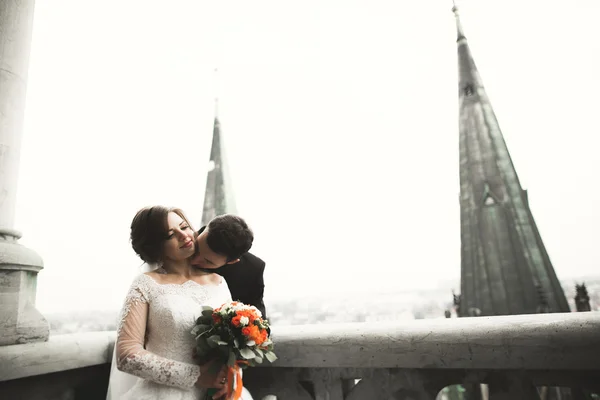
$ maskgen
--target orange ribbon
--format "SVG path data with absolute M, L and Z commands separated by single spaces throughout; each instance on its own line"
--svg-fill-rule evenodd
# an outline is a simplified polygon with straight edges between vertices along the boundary
M 238 400 L 241 398 L 243 383 L 240 368 L 240 364 L 248 364 L 247 360 L 238 360 L 234 366 L 228 368 L 228 375 L 227 379 L 229 383 L 227 393 L 227 400 Z

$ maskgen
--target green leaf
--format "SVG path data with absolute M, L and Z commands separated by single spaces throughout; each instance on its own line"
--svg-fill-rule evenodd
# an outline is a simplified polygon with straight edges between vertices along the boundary
M 254 352 L 250 349 L 246 348 L 240 350 L 240 355 L 245 359 L 253 359 L 255 356 Z
M 257 348 L 253 349 L 253 350 L 257 356 L 262 357 L 260 358 L 264 357 L 264 351 L 259 348 Z
M 236 363 L 237 359 L 237 358 L 234 351 L 233 350 L 229 352 L 229 356 L 228 358 L 227 365 L 230 367 L 234 367 Z
M 234 338 L 233 344 L 234 342 L 234 347 L 239 349 L 239 342 L 237 338 L 235 340 Z
M 271 363 L 277 360 L 277 356 L 271 351 L 269 351 L 265 353 L 265 356 L 270 363 L 271 361 Z
M 202 316 L 197 319 L 196 324 L 201 325 L 212 325 L 213 321 L 211 316 Z
M 197 325 L 193 328 L 191 333 L 196 336 L 201 333 L 205 332 L 211 329 L 211 325 L 204 324 L 201 324 Z
M 212 307 L 204 305 L 203 307 L 202 305 L 202 311 L 209 311 L 207 310 L 211 311 L 211 313 L 215 310 Z
M 197 342 L 200 338 L 205 337 L 201 340 L 206 340 L 204 339 L 214 331 L 212 327 L 211 328 L 203 331 L 196 336 L 196 338 Z
M 197 322 L 198 324 L 200 319 L 204 319 L 208 317 L 211 319 L 212 319 L 212 311 L 209 309 L 204 309 L 201 311 L 201 315 L 197 318 Z
M 210 336 L 207 340 L 208 345 L 211 347 L 218 347 L 220 340 L 221 342 L 220 336 L 215 334 L 215 335 Z
M 263 358 L 259 357 L 255 357 L 254 359 L 254 363 L 255 362 L 259 364 L 262 364 L 263 360 Z

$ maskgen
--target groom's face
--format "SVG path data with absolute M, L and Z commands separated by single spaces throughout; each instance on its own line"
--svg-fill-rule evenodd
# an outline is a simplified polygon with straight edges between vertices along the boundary
M 216 269 L 228 264 L 232 264 L 238 262 L 240 259 L 227 262 L 227 256 L 216 253 L 208 246 L 207 242 L 208 228 L 205 228 L 198 236 L 196 240 L 197 254 L 192 259 L 191 264 L 202 268 L 211 269 Z

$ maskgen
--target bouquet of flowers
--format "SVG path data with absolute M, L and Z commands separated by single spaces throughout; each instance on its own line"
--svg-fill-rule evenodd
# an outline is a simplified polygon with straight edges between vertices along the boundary
M 227 398 L 235 400 L 239 399 L 242 389 L 242 381 L 240 370 L 257 364 L 261 364 L 265 359 L 269 362 L 274 362 L 277 358 L 273 351 L 273 344 L 269 336 L 270 329 L 268 321 L 262 319 L 261 313 L 256 307 L 233 301 L 224 304 L 216 309 L 204 305 L 202 315 L 197 320 L 192 332 L 196 339 L 196 356 L 200 362 L 206 362 L 215 358 L 220 359 L 223 363 L 214 363 L 218 369 L 226 362 L 228 369 L 228 379 Z

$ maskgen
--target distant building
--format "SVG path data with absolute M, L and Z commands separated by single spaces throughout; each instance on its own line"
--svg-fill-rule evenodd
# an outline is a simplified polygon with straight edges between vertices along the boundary
M 456 18 L 459 80 L 459 130 L 461 245 L 461 293 L 454 298 L 459 317 L 468 317 L 556 312 L 569 312 L 570 308 L 541 237 L 529 206 L 527 191 L 522 188 L 499 125 L 473 58 L 459 18 L 458 9 L 454 5 L 453 10 Z M 488 398 L 487 385 L 466 385 L 467 398 Z M 550 398 L 563 398 L 563 390 L 557 388 L 548 393 Z
M 459 316 L 478 315 L 486 316 L 535 313 L 540 312 L 570 312 L 568 303 L 544 245 L 529 207 L 527 191 L 522 188 L 497 120 L 477 69 L 461 25 L 458 10 L 454 7 L 457 29 L 459 85 L 460 212 L 461 216 L 461 286 Z
M 224 143 L 222 137 L 221 127 L 217 111 L 215 106 L 215 116 L 214 120 L 212 141 L 206 185 L 201 226 L 205 226 L 216 216 L 229 213 L 236 214 L 236 209 L 233 190 L 228 171 L 228 166 L 225 155 Z

